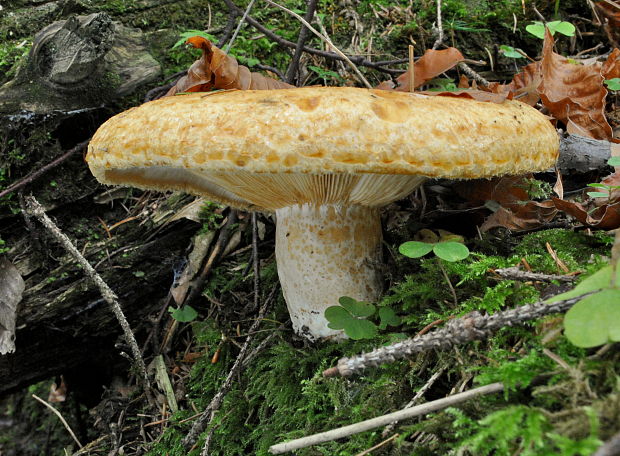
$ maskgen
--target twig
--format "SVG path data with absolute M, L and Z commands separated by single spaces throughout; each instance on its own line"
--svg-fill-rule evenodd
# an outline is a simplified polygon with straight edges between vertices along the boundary
M 442 14 L 442 7 L 441 0 L 436 0 L 437 2 L 437 28 L 438 36 L 432 47 L 433 50 L 437 49 L 443 42 L 443 37 Z
M 121 326 L 126 340 L 130 347 L 133 355 L 133 360 L 139 373 L 142 385 L 146 390 L 150 389 L 150 384 L 144 361 L 134 335 L 119 303 L 118 298 L 114 292 L 78 250 L 71 241 L 54 223 L 46 214 L 43 208 L 35 198 L 31 196 L 26 198 L 26 203 L 30 212 L 38 219 L 74 258 L 83 268 L 86 274 L 98 287 L 103 298 L 110 307 Z
M 84 447 L 80 442 L 75 434 L 67 422 L 64 418 L 59 411 L 50 404 L 41 398 L 34 394 L 31 395 L 31 396 L 51 410 L 55 414 L 56 414 L 73 439 L 77 444 L 80 449 Z
M 409 92 L 414 92 L 415 84 L 415 71 L 414 52 L 414 48 L 413 44 L 408 46 L 409 56 L 408 68 L 409 78 Z
M 441 259 L 437 257 L 437 263 L 447 283 L 453 299 L 453 303 L 455 307 L 458 306 L 458 298 L 455 290 L 450 280 L 450 279 Z
M 254 292 L 254 311 L 259 307 L 260 295 L 260 262 L 258 252 L 258 228 L 256 212 L 252 212 L 252 245 L 253 267 L 253 272 L 254 276 L 253 280 Z
M 258 63 L 257 63 L 252 66 L 252 68 L 257 68 L 257 69 L 269 71 L 275 73 L 280 79 L 284 81 L 285 80 L 285 76 L 278 68 L 271 66 Z
M 504 387 L 503 383 L 494 383 L 423 404 L 343 427 L 283 443 L 271 446 L 268 450 L 273 454 L 280 454 L 302 448 L 338 439 L 386 425 L 392 422 L 423 415 L 443 409 L 482 395 L 491 394 L 503 391 Z
M 537 273 L 522 270 L 517 267 L 512 267 L 508 268 L 496 269 L 492 271 L 505 279 L 514 280 L 534 281 L 547 282 L 556 281 L 569 283 L 575 281 L 576 277 L 569 275 L 561 275 Z
M 285 39 L 275 33 L 264 26 L 259 22 L 248 15 L 245 21 L 269 38 L 282 46 L 292 48 L 296 48 L 296 43 Z M 348 56 L 349 60 L 355 64 L 361 66 L 368 67 L 387 74 L 394 75 L 402 73 L 402 70 L 384 68 L 386 62 L 372 62 L 361 56 Z M 313 48 L 305 45 L 302 50 L 307 53 L 324 57 L 330 59 L 344 61 L 345 59 L 336 53 Z M 223 0 L 230 9 L 235 11 L 239 14 L 243 14 L 240 8 L 235 5 L 232 0 Z M 402 64 L 408 60 L 405 58 Z
M 223 51 L 228 54 L 230 49 L 232 45 L 239 33 L 242 26 L 245 22 L 247 17 L 253 6 L 256 0 L 251 0 L 248 5 L 241 18 L 231 38 Z
M 292 60 L 287 70 L 284 81 L 290 84 L 293 84 L 298 72 L 300 59 L 302 54 L 304 45 L 308 37 L 308 28 L 302 25 Z M 309 23 L 311 22 L 316 10 L 317 0 L 308 0 L 306 13 L 304 18 Z
M 219 257 L 227 245 L 231 227 L 237 222 L 237 211 L 232 209 L 225 224 L 221 229 L 218 239 L 206 263 L 203 267 L 199 275 L 195 280 L 189 293 L 183 302 L 183 305 L 189 305 L 203 290 L 203 286 L 210 271 L 214 263 Z
M 196 442 L 200 434 L 212 421 L 220 407 L 226 395 L 232 386 L 233 379 L 243 371 L 244 366 L 243 362 L 253 338 L 254 333 L 262 321 L 269 305 L 275 296 L 278 287 L 275 286 L 268 297 L 260 308 L 258 316 L 248 331 L 248 335 L 234 363 L 222 385 L 217 393 L 203 412 L 202 416 L 195 421 L 192 427 L 186 436 L 182 441 L 182 445 L 187 449 L 191 448 Z M 203 447 L 202 454 L 206 454 Z
M 446 369 L 445 366 L 438 369 L 429 379 L 417 392 L 414 396 L 407 404 L 404 408 L 406 409 L 411 407 L 415 405 L 419 400 L 432 386 L 436 381 L 443 373 Z M 393 431 L 397 423 L 398 422 L 393 422 L 386 426 L 382 432 L 383 438 Z
M 590 293 L 576 297 L 551 303 L 539 302 L 522 306 L 490 315 L 484 315 L 476 311 L 470 313 L 460 318 L 451 320 L 442 328 L 421 336 L 412 338 L 395 344 L 376 349 L 368 353 L 349 358 L 343 358 L 338 361 L 338 365 L 324 371 L 322 375 L 326 377 L 339 375 L 346 376 L 356 374 L 369 367 L 377 367 L 382 364 L 393 362 L 420 352 L 436 349 L 446 349 L 456 345 L 475 340 L 486 338 L 495 331 L 507 326 L 517 325 L 549 314 L 565 312 Z
M 229 8 L 229 11 L 227 23 L 222 32 L 222 34 L 217 43 L 216 46 L 221 49 L 230 38 L 232 36 L 233 30 L 235 27 L 235 19 L 239 14 L 237 10 Z
M 476 72 L 464 62 L 459 62 L 458 65 L 459 67 L 466 75 L 480 83 L 486 86 L 490 84 L 488 80 L 487 80 Z
M 1 198 L 31 183 L 47 172 L 59 165 L 88 145 L 90 138 L 89 139 L 78 144 L 62 155 L 46 165 L 15 183 L 0 192 L 0 198 Z
M 372 447 L 357 454 L 354 456 L 365 456 L 371 454 L 373 451 L 378 449 L 382 447 L 391 442 L 398 437 L 399 437 L 399 434 L 395 434 L 390 437 L 377 444 Z
M 164 85 L 156 87 L 150 90 L 146 93 L 144 97 L 143 102 L 144 103 L 158 99 L 162 97 L 176 84 L 181 77 L 187 74 L 187 70 L 183 70 L 185 71 L 178 72 L 172 75 L 165 79 L 166 80 L 174 79 L 172 81 Z
M 297 19 L 313 33 L 330 45 L 333 50 L 344 60 L 349 64 L 362 83 L 368 88 L 373 88 L 357 67 L 348 57 L 337 48 L 329 38 L 318 31 L 313 27 L 302 17 L 298 14 L 287 8 L 271 0 L 264 0 L 265 2 L 286 12 Z

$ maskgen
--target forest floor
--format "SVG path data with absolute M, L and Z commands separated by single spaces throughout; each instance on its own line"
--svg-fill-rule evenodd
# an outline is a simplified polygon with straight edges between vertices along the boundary
M 604 161 L 599 165 L 512 178 L 468 183 L 434 179 L 406 198 L 381 209 L 384 244 L 384 293 L 369 319 L 376 329 L 354 341 L 312 343 L 294 334 L 279 286 L 274 251 L 275 224 L 273 215 L 247 213 L 185 195 L 110 189 L 96 183 L 81 157 L 82 146 L 68 160 L 21 186 L 28 176 L 87 139 L 107 117 L 163 94 L 202 54 L 181 44 L 197 33 L 223 49 L 232 41 L 228 54 L 253 71 L 297 85 L 363 86 L 353 69 L 333 55 L 324 40 L 309 34 L 304 44 L 312 49 L 292 57 L 300 35 L 300 22 L 285 11 L 258 0 L 236 38 L 231 40 L 248 1 L 74 0 L 65 2 L 20 0 L 0 11 L 0 85 L 14 78 L 41 26 L 73 15 L 104 12 L 125 25 L 141 29 L 163 72 L 158 79 L 78 120 L 57 123 L 50 115 L 35 125 L 10 112 L 0 138 L 0 191 L 21 185 L 0 199 L 0 258 L 14 264 L 25 282 L 24 299 L 17 313 L 16 356 L 0 366 L 18 380 L 0 391 L 0 455 L 267 455 L 271 446 L 494 384 L 485 394 L 387 425 L 295 450 L 295 455 L 620 455 L 620 362 L 617 287 L 608 283 L 618 254 L 613 231 L 620 226 L 620 206 L 615 169 Z M 418 62 L 428 49 L 457 48 L 463 56 L 417 84 L 418 90 L 449 92 L 490 88 L 489 96 L 527 98 L 553 121 L 561 135 L 580 134 L 614 155 L 614 133 L 620 119 L 616 111 L 620 72 L 614 50 L 620 35 L 620 2 L 600 1 L 359 0 L 287 2 L 281 4 L 302 15 L 316 8 L 312 23 L 348 56 L 372 86 L 393 80 L 394 89 L 406 90 L 410 44 Z M 129 342 L 83 272 L 27 210 L 24 198 L 33 194 L 120 297 L 149 373 L 150 387 L 144 388 Z M 384 358 L 351 376 L 324 376 L 338 361 L 412 338 L 446 339 L 390 362 Z M 602 289 L 612 297 L 594 302 L 576 299 L 582 308 L 579 327 L 565 327 L 564 312 L 535 314 L 528 308 L 585 282 L 574 296 Z M 409 241 L 437 242 L 448 239 L 467 246 L 468 254 L 458 261 L 446 261 L 432 254 L 415 259 L 402 254 L 398 247 Z M 553 44 L 536 30 L 536 21 L 558 21 Z M 32 361 L 25 373 L 19 369 L 21 348 Z M 487 329 L 484 314 L 494 316 L 502 328 Z M 540 86 L 568 94 L 559 102 Z M 442 65 L 429 53 L 429 75 Z M 387 308 L 393 318 L 388 326 L 379 323 Z M 31 395 L 40 397 L 60 412 L 56 415 Z M 608 276 L 594 286 L 586 278 Z M 3 293 L 0 298 L 0 330 L 3 324 Z M 585 114 L 576 121 L 566 110 Z M 570 79 L 573 67 L 586 68 Z

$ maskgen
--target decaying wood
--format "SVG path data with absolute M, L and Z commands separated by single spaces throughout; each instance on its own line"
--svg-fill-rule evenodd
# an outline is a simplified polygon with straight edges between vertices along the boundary
M 27 200 L 28 209 L 49 231 L 61 244 L 78 263 L 84 270 L 86 274 L 95 284 L 122 328 L 126 342 L 128 343 L 133 356 L 133 361 L 138 371 L 143 388 L 150 388 L 150 381 L 146 370 L 146 366 L 139 349 L 135 336 L 118 300 L 117 296 L 114 292 L 78 250 L 68 237 L 63 233 L 57 227 L 46 214 L 43 208 L 34 197 L 29 197 Z
M 53 247 L 49 253 L 58 258 L 58 266 L 49 270 L 36 260 L 36 252 L 31 252 L 27 236 L 17 241 L 13 251 L 30 253 L 19 256 L 15 264 L 25 278 L 26 288 L 18 309 L 15 353 L 0 356 L 0 395 L 61 373 L 75 372 L 79 374 L 84 368 L 99 368 L 107 375 L 112 375 L 114 367 L 119 364 L 119 359 L 113 360 L 114 345 L 121 332 L 118 324 L 96 288 L 92 286 L 76 263 Z M 196 223 L 182 220 L 168 225 L 148 242 L 143 242 L 152 232 L 153 227 L 136 223 L 126 224 L 122 230 L 113 232 L 113 238 L 82 246 L 85 255 L 92 263 L 104 259 L 97 269 L 103 278 L 123 301 L 125 313 L 134 330 L 140 334 L 148 328 L 147 316 L 157 312 L 173 280 L 174 262 L 182 258 L 190 237 L 200 227 Z M 144 272 L 143 277 L 135 277 L 138 272 Z
M 607 141 L 593 139 L 575 135 L 569 135 L 561 138 L 560 147 L 560 155 L 557 165 L 561 172 L 565 174 L 576 173 L 574 172 L 584 173 L 605 168 L 607 161 L 611 156 L 611 150 L 612 144 Z
M 127 95 L 158 77 L 161 71 L 159 63 L 150 55 L 142 31 L 124 26 L 119 22 L 115 22 L 105 13 L 101 12 L 84 16 L 74 16 L 69 19 L 55 22 L 45 27 L 36 35 L 30 52 L 13 80 L 0 87 L 0 112 L 9 113 L 25 110 L 40 113 L 48 113 L 54 110 L 69 111 L 99 106 L 113 99 Z

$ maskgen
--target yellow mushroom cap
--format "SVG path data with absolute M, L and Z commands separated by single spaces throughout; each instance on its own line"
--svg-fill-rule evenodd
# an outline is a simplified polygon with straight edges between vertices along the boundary
M 91 140 L 86 158 L 92 172 L 101 182 L 162 190 L 183 190 L 236 206 L 272 210 L 292 204 L 312 202 L 336 202 L 338 197 L 349 203 L 376 206 L 386 204 L 411 191 L 410 176 L 426 177 L 473 178 L 522 173 L 548 169 L 557 159 L 559 141 L 554 128 L 545 116 L 529 106 L 517 101 L 498 103 L 480 102 L 468 99 L 354 88 L 309 87 L 289 90 L 231 91 L 179 95 L 150 102 L 117 115 L 103 124 Z

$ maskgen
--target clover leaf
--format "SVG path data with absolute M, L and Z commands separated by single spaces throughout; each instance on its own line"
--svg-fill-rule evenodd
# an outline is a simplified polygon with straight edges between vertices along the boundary
M 610 342 L 620 341 L 620 289 L 610 288 L 588 296 L 576 303 L 566 314 L 564 320 L 565 336 L 575 345 L 579 347 L 595 347 Z
M 168 310 L 174 319 L 180 322 L 190 322 L 197 318 L 198 314 L 197 311 L 190 306 L 186 304 L 184 307 L 178 308 L 169 307 Z
M 386 307 L 381 307 L 378 312 L 378 314 L 380 319 L 379 328 L 383 330 L 387 328 L 387 326 L 398 326 L 401 322 L 401 318 L 397 316 L 393 309 Z

